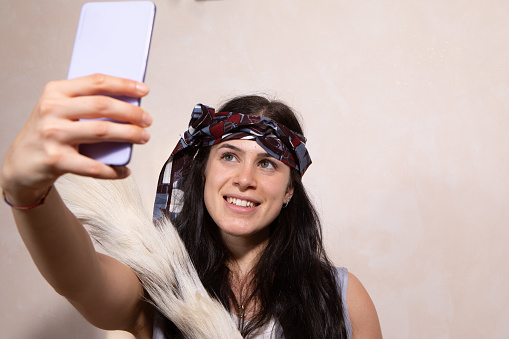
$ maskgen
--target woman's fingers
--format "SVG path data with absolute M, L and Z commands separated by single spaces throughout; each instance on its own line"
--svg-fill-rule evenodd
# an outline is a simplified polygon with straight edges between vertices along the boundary
M 49 137 L 56 139 L 59 143 L 72 145 L 76 145 L 84 143 L 93 143 L 105 141 L 122 142 L 127 142 L 137 144 L 144 144 L 149 140 L 150 136 L 149 132 L 142 128 L 135 125 L 109 121 L 105 120 L 83 120 L 81 121 L 75 121 L 67 122 L 59 128 L 53 127 L 52 135 Z
M 130 170 L 125 166 L 110 166 L 77 153 L 73 153 L 61 158 L 59 162 L 55 164 L 55 168 L 64 170 L 61 172 L 70 173 L 90 177 L 102 179 L 121 179 L 126 177 L 130 174 Z
M 47 94 L 60 93 L 65 96 L 71 97 L 95 95 L 122 95 L 139 98 L 145 96 L 150 91 L 146 84 L 132 80 L 114 77 L 102 74 L 95 74 L 88 76 L 69 80 L 53 81 L 48 83 L 43 91 L 43 95 Z
M 38 113 L 42 116 L 50 114 L 62 118 L 70 120 L 106 118 L 118 121 L 131 123 L 143 127 L 148 127 L 152 122 L 152 118 L 146 111 L 139 107 L 111 97 L 100 95 L 94 96 L 84 96 L 71 98 L 51 99 L 41 99 Z
M 53 116 L 72 120 L 85 119 L 91 119 L 104 117 L 115 120 L 135 124 L 146 128 L 151 124 L 152 120 L 149 114 L 139 107 L 110 96 L 120 97 L 124 96 L 140 98 L 148 93 L 148 87 L 144 84 L 136 81 L 99 74 L 70 80 L 54 81 L 47 84 L 36 107 L 36 112 L 40 117 Z

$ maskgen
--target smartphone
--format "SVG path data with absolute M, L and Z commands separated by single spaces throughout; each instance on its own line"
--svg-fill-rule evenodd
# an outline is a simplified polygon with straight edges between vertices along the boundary
M 82 8 L 69 69 L 68 79 L 99 73 L 140 81 L 144 81 L 156 9 L 154 4 L 150 1 L 121 1 L 117 2 L 93 2 L 85 3 Z M 130 161 L 132 152 L 132 144 L 124 142 L 101 142 L 97 143 L 78 145 L 80 153 L 109 165 L 120 166 L 126 165 Z M 131 104 L 140 106 L 140 98 L 122 97 L 115 97 Z

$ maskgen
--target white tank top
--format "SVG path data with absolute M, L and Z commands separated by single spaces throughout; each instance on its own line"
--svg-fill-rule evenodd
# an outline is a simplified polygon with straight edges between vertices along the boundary
M 347 339 L 351 339 L 352 333 L 352 328 L 346 303 L 347 297 L 348 275 L 348 271 L 345 267 L 336 268 L 336 278 L 340 294 L 342 301 L 345 324 L 347 329 Z M 276 331 L 273 329 L 278 325 L 272 318 L 264 327 L 260 328 L 249 337 L 252 339 L 281 339 L 279 338 L 275 338 Z M 165 337 L 163 330 L 166 319 L 160 312 L 156 311 L 154 322 L 153 335 L 152 339 L 173 339 Z M 237 324 L 238 318 L 232 314 L 232 317 Z

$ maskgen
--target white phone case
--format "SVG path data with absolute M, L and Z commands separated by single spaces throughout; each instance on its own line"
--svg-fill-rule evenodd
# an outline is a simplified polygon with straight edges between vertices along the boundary
M 140 81 L 144 81 L 145 74 L 155 14 L 155 5 L 150 1 L 121 1 L 119 2 L 90 2 L 83 5 L 79 22 L 68 75 L 69 79 L 100 73 Z M 121 142 L 103 142 L 91 144 L 80 144 L 79 151 L 83 154 L 109 165 L 125 165 L 130 161 L 132 150 L 132 144 Z M 136 98 L 123 97 L 120 99 L 135 105 L 140 105 L 140 100 Z

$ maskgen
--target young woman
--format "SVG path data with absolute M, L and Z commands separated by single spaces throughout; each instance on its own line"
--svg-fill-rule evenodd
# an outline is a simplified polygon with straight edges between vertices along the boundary
M 235 113 L 217 114 L 206 106 L 196 106 L 187 136 L 179 143 L 171 158 L 171 176 L 161 175 L 156 210 L 172 218 L 206 289 L 232 313 L 243 336 L 251 338 L 381 338 L 381 331 L 374 306 L 360 282 L 344 269 L 333 268 L 323 251 L 319 220 L 305 192 L 300 178 L 310 162 L 305 147 L 301 129 L 292 111 L 285 105 L 258 97 L 243 97 L 232 100 L 218 111 Z M 145 144 L 150 137 L 145 128 L 151 124 L 151 118 L 144 110 L 104 95 L 122 95 L 141 97 L 149 92 L 145 84 L 102 75 L 48 83 L 30 118 L 7 152 L 0 177 L 5 200 L 11 205 L 18 229 L 39 270 L 57 292 L 66 297 L 90 323 L 101 328 L 127 330 L 138 338 L 179 338 L 179 331 L 147 302 L 140 282 L 129 267 L 105 255 L 96 253 L 89 236 L 76 218 L 66 207 L 52 185 L 61 174 L 72 173 L 96 178 L 119 179 L 129 175 L 128 168 L 107 166 L 80 155 L 77 151 L 78 144 L 110 140 Z M 80 118 L 106 117 L 131 124 L 119 124 L 103 121 L 79 121 Z M 163 197 L 176 197 L 183 193 L 182 202 Z

